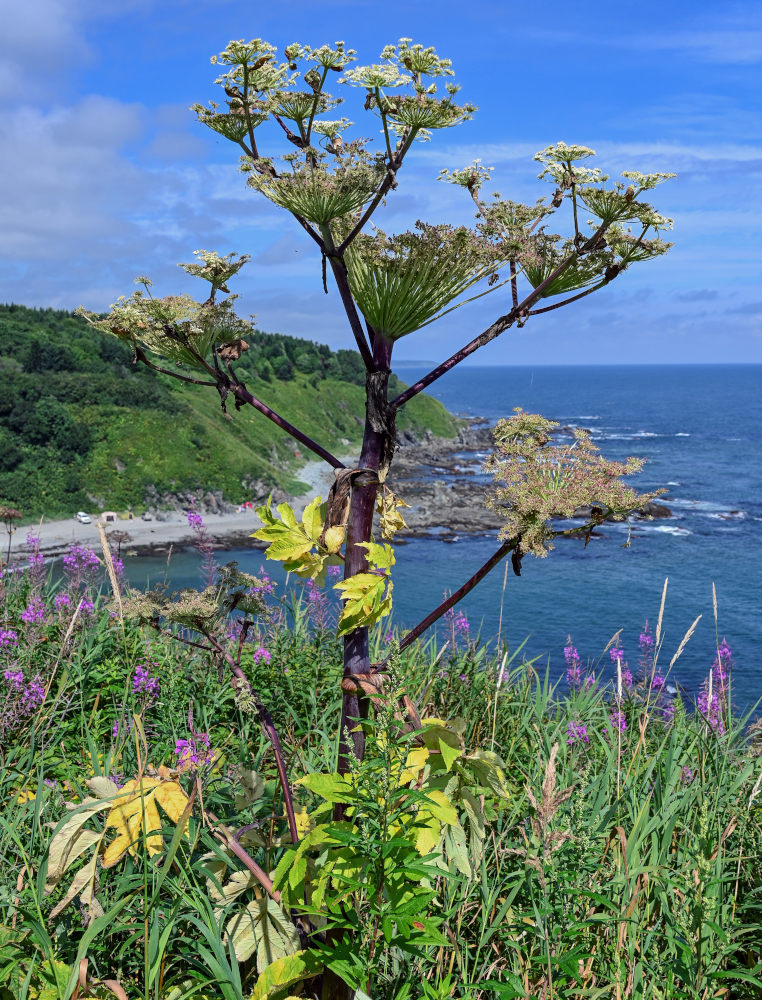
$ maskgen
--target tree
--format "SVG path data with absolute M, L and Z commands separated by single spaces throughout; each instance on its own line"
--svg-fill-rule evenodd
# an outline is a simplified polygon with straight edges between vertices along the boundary
M 235 369 L 251 327 L 235 315 L 228 284 L 249 257 L 198 250 L 195 263 L 180 265 L 212 286 L 203 304 L 185 296 L 152 297 L 148 278 L 137 279 L 145 288 L 119 300 L 105 321 L 91 315 L 90 322 L 131 344 L 136 360 L 181 380 L 215 389 L 223 405 L 252 406 L 335 469 L 336 481 L 325 504 L 310 503 L 300 524 L 287 507 L 260 509 L 264 526 L 256 535 L 270 542 L 268 555 L 304 577 L 323 578 L 328 564 L 343 562 L 341 631 L 345 647 L 339 771 L 347 771 L 349 737 L 355 757 L 363 758 L 364 734 L 356 722 L 368 715 L 369 695 L 381 688 L 384 666 L 369 663 L 368 630 L 391 610 L 393 550 L 388 543 L 402 524 L 401 503 L 384 484 L 395 450 L 395 416 L 406 403 L 462 361 L 512 327 L 601 290 L 632 265 L 664 254 L 670 246 L 659 235 L 672 224 L 640 197 L 673 174 L 625 172 L 617 183 L 587 162 L 595 153 L 584 146 L 557 143 L 536 154 L 553 195 L 530 206 L 481 193 L 491 172 L 477 161 L 461 170 L 442 171 L 440 179 L 461 186 L 474 201 L 477 222 L 473 228 L 418 221 L 413 229 L 393 236 L 366 227 L 393 190 L 412 144 L 470 120 L 476 108 L 457 102 L 451 62 L 407 38 L 383 49 L 380 64 L 354 67 L 355 53 L 339 42 L 314 49 L 298 44 L 286 46 L 282 62 L 272 45 L 259 39 L 231 42 L 212 62 L 220 67 L 224 104 L 194 105 L 198 120 L 237 146 L 249 187 L 289 213 L 315 244 L 326 289 L 329 272 L 336 285 L 365 372 L 366 416 L 362 449 L 355 468 L 348 468 L 304 430 L 296 427 L 251 394 Z M 639 462 L 606 463 L 583 434 L 571 449 L 552 445 L 552 425 L 538 416 L 519 412 L 499 425 L 493 467 L 498 485 L 490 501 L 506 518 L 500 548 L 476 574 L 408 634 L 402 645 L 410 644 L 509 554 L 517 575 L 525 553 L 544 555 L 558 533 L 552 519 L 569 515 L 580 504 L 591 505 L 591 520 L 573 531 L 589 532 L 606 517 L 624 518 L 646 500 L 623 486 L 619 477 L 637 470 Z M 409 388 L 390 398 L 389 385 L 394 344 L 463 304 L 466 292 L 481 286 L 468 300 L 504 290 L 511 298 L 489 326 Z M 364 110 L 382 126 L 383 148 L 373 153 L 365 139 L 349 139 L 350 120 L 326 118 L 342 101 L 325 91 L 328 79 L 338 73 L 340 86 L 364 95 Z M 572 211 L 568 236 L 549 232 L 549 221 L 566 206 Z M 273 126 L 287 147 L 279 162 L 268 154 L 274 142 L 267 125 Z M 278 378 L 293 364 L 285 355 L 270 362 Z M 383 542 L 373 541 L 374 511 L 379 513 Z M 581 212 L 595 217 L 589 234 L 581 229 Z

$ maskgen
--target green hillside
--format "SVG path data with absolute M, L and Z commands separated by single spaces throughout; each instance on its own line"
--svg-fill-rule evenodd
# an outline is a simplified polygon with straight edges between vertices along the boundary
M 0 499 L 21 509 L 25 516 L 67 516 L 77 509 L 95 506 L 141 509 L 149 486 L 161 494 L 200 489 L 221 490 L 232 503 L 250 498 L 255 483 L 298 491 L 298 467 L 312 455 L 301 453 L 287 435 L 249 407 L 223 415 L 215 390 L 185 385 L 132 363 L 129 350 L 116 339 L 93 330 L 79 317 L 65 311 L 0 304 Z M 358 354 L 291 337 L 255 331 L 239 365 L 250 391 L 337 454 L 352 450 L 361 439 L 364 401 L 364 370 Z M 400 413 L 398 429 L 431 430 L 436 436 L 453 436 L 457 423 L 436 400 L 421 394 Z

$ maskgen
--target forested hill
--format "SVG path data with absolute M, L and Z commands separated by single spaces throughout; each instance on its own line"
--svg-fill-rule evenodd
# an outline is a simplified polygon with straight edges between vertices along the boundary
M 69 516 L 78 509 L 143 507 L 146 496 L 196 490 L 221 490 L 229 501 L 240 503 L 265 485 L 294 489 L 300 464 L 308 458 L 285 433 L 250 407 L 224 417 L 215 390 L 187 385 L 132 363 L 129 349 L 116 339 L 91 329 L 82 318 L 65 311 L 0 304 L 0 501 L 16 506 L 27 516 Z M 364 370 L 359 354 L 292 337 L 255 331 L 238 366 L 252 392 L 338 455 L 360 441 L 364 410 Z M 453 436 L 456 422 L 438 402 L 421 394 L 399 414 L 398 428 Z

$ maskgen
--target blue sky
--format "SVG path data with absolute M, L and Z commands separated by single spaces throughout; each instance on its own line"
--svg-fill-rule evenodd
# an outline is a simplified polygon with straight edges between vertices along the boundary
M 322 294 L 319 261 L 293 221 L 245 186 L 234 147 L 197 124 L 187 106 L 217 97 L 210 57 L 232 38 L 262 37 L 280 47 L 297 40 L 316 46 L 342 38 L 363 63 L 376 61 L 382 45 L 407 35 L 452 58 L 462 98 L 480 107 L 472 123 L 440 133 L 411 154 L 378 224 L 391 232 L 424 221 L 469 222 L 473 215 L 467 195 L 434 180 L 442 167 L 461 167 L 477 157 L 494 168 L 494 187 L 505 196 L 530 202 L 550 192 L 532 159 L 534 152 L 558 140 L 589 145 L 599 153 L 597 164 L 613 175 L 624 169 L 675 170 L 680 177 L 653 192 L 656 208 L 675 219 L 674 248 L 667 257 L 632 268 L 607 288 L 566 309 L 531 320 L 522 331 L 509 331 L 473 358 L 479 363 L 762 362 L 762 4 L 671 1 L 590 5 L 522 0 L 421 3 L 351 1 L 248 4 L 226 0 L 118 0 L 0 0 L 0 179 L 0 300 L 43 306 L 105 308 L 143 272 L 153 276 L 156 293 L 203 292 L 175 266 L 198 248 L 251 253 L 253 260 L 239 275 L 240 312 L 256 314 L 260 328 L 314 338 L 336 347 L 353 345 L 336 294 Z M 498 292 L 399 342 L 397 358 L 434 360 L 451 353 L 507 309 Z M 340 109 L 374 138 L 378 125 L 355 104 Z M 274 130 L 265 153 L 284 151 Z

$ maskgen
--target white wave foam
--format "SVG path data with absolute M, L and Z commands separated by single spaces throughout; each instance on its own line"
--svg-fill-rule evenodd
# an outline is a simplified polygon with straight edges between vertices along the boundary
M 678 432 L 674 435 L 677 436 L 686 437 L 691 436 L 691 434 L 687 432 Z
M 671 525 L 657 525 L 655 526 L 646 526 L 644 530 L 649 531 L 670 534 L 676 536 L 688 536 L 694 534 L 689 529 Z

